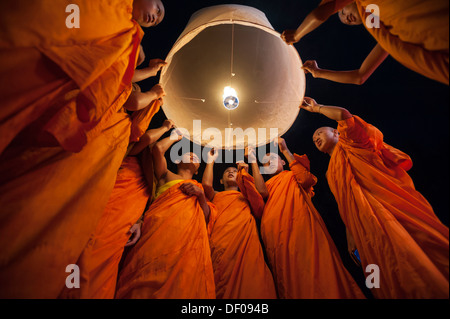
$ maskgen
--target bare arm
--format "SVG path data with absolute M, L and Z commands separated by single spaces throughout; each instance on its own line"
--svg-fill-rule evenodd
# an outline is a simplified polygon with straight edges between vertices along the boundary
M 211 149 L 209 153 L 208 154 L 207 163 L 203 174 L 202 181 L 202 186 L 203 186 L 206 197 L 211 201 L 212 201 L 215 195 L 215 191 L 213 187 L 213 171 L 214 163 L 217 158 L 218 154 L 218 150 Z
M 313 99 L 305 96 L 303 103 L 300 107 L 305 110 L 314 113 L 320 113 L 333 120 L 338 121 L 344 120 L 352 117 L 352 115 L 347 109 L 339 107 L 333 106 L 327 106 L 319 104 Z
M 182 135 L 178 135 L 176 139 L 171 134 L 171 137 L 168 137 L 156 143 L 153 149 L 152 155 L 154 164 L 154 169 L 155 175 L 158 181 L 165 178 L 168 172 L 167 163 L 165 156 L 166 151 L 177 141 L 181 140 Z
M 163 66 L 167 65 L 167 64 L 164 60 L 158 59 L 153 59 L 149 61 L 149 66 L 145 68 L 135 70 L 132 80 L 132 82 L 138 82 L 146 79 L 150 77 L 156 76 Z
M 131 93 L 124 105 L 125 108 L 130 111 L 137 111 L 143 109 L 151 104 L 155 100 L 162 98 L 165 94 L 163 87 L 159 84 L 157 84 L 149 91 L 145 92 L 135 91 L 131 92 Z
M 136 142 L 128 155 L 136 155 L 140 153 L 144 148 L 158 141 L 162 135 L 164 135 L 166 132 L 175 127 L 174 121 L 170 120 L 166 120 L 160 128 L 148 130 L 139 140 L 137 143 Z
M 308 72 L 312 74 L 314 78 L 321 78 L 336 82 L 350 84 L 363 85 L 366 81 L 387 57 L 389 54 L 385 51 L 382 48 L 378 43 L 366 58 L 362 64 L 359 69 L 347 71 L 336 71 L 324 69 L 319 68 L 316 61 L 312 60 L 306 61 L 302 68 L 308 73 Z
M 254 179 L 255 185 L 256 188 L 261 195 L 264 200 L 265 200 L 269 197 L 269 193 L 266 186 L 264 179 L 261 173 L 260 172 L 258 164 L 256 158 L 255 150 L 252 148 L 246 148 L 245 151 L 245 155 L 252 169 L 252 174 Z
M 304 20 L 296 30 L 286 30 L 282 33 L 281 37 L 286 43 L 291 44 L 298 42 L 306 35 L 313 31 L 329 18 L 332 14 L 336 13 L 335 6 L 335 1 L 331 1 L 320 5 L 309 14 L 307 16 Z

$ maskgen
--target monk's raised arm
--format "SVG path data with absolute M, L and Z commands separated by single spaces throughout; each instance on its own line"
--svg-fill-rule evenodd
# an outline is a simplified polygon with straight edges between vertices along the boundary
M 154 169 L 155 175 L 158 181 L 166 177 L 167 173 L 168 173 L 167 162 L 165 158 L 165 154 L 168 149 L 176 142 L 182 139 L 182 135 L 176 130 L 174 130 L 170 137 L 165 138 L 155 144 L 152 154 L 154 165 Z
M 256 157 L 255 149 L 248 147 L 245 150 L 245 156 L 247 159 L 251 167 L 255 185 L 256 188 L 261 195 L 265 202 L 269 196 L 269 193 L 265 184 L 264 178 L 263 177 L 260 171 Z
M 208 199 L 208 200 L 212 201 L 215 195 L 215 191 L 213 185 L 213 175 L 214 175 L 213 171 L 214 163 L 218 156 L 218 151 L 214 149 L 211 149 L 208 153 L 207 163 L 203 174 L 202 181 L 202 185 L 204 189 L 205 195 Z
M 309 60 L 304 63 L 303 68 L 307 73 L 311 73 L 314 78 L 321 78 L 340 83 L 360 85 L 364 84 L 367 80 L 379 66 L 389 55 L 379 44 L 377 44 L 363 62 L 359 69 L 342 71 L 329 70 L 320 68 L 315 60 Z
M 333 120 L 337 121 L 341 121 L 352 117 L 353 115 L 346 109 L 341 107 L 333 106 L 327 106 L 317 103 L 313 98 L 305 97 L 303 102 L 300 108 L 313 113 L 319 113 Z

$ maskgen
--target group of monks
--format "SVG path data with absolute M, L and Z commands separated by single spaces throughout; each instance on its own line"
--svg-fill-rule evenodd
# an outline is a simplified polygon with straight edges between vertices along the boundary
M 80 29 L 65 27 L 67 1 L 55 0 L 50 7 L 47 1 L 14 0 L 0 2 L 0 194 L 0 298 L 87 298 L 268 299 L 279 298 L 358 299 L 366 297 L 344 265 L 334 242 L 312 200 L 317 179 L 311 172 L 308 157 L 291 153 L 283 137 L 275 140 L 281 154 L 267 153 L 260 168 L 253 148 L 246 148 L 247 163 L 241 162 L 227 168 L 219 178 L 225 190 L 217 192 L 214 187 L 213 167 L 218 155 L 217 150 L 210 150 L 201 183 L 193 179 L 200 167 L 200 160 L 195 153 L 184 153 L 174 172 L 168 169 L 166 153 L 181 137 L 172 120 L 166 120 L 160 128 L 149 128 L 150 120 L 159 111 L 165 92 L 159 83 L 144 93 L 136 83 L 155 75 L 166 65 L 162 59 L 151 59 L 148 66 L 137 69 L 146 59 L 141 44 L 144 28 L 158 25 L 166 14 L 161 0 L 77 0 L 82 16 Z M 320 104 L 306 96 L 300 108 L 308 112 L 319 113 L 337 122 L 337 129 L 323 126 L 314 132 L 313 141 L 319 151 L 331 155 L 326 177 L 347 230 L 347 239 L 350 252 L 358 251 L 362 269 L 375 264 L 379 270 L 379 286 L 370 290 L 375 298 L 449 298 L 449 229 L 442 224 L 425 198 L 417 191 L 407 172 L 412 166 L 410 156 L 384 142 L 381 131 L 344 108 Z M 315 61 L 305 62 L 303 69 L 315 76 L 339 82 L 362 84 L 389 54 L 405 66 L 432 79 L 448 84 L 448 0 L 325 0 L 294 30 L 287 30 L 280 36 L 289 44 L 296 43 L 335 13 L 346 24 L 364 24 L 367 5 L 376 4 L 380 9 L 380 28 L 366 28 L 378 43 L 359 70 L 349 71 L 321 70 Z M 79 269 L 79 287 L 67 286 L 67 265 L 77 265 Z M 260 171 L 270 172 L 267 182 Z

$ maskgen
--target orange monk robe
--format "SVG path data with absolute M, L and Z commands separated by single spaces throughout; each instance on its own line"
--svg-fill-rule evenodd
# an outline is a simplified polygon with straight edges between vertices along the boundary
M 378 298 L 448 298 L 449 285 L 448 280 L 449 256 L 449 229 L 439 221 L 429 203 L 415 188 L 412 180 L 406 172 L 413 166 L 408 155 L 384 143 L 382 133 L 375 127 L 355 116 L 346 120 L 339 121 L 338 129 L 340 133 L 339 141 L 330 159 L 327 176 L 330 187 L 337 201 L 341 217 L 354 239 L 360 255 L 363 268 L 370 264 L 378 265 L 380 272 L 380 289 L 372 289 L 372 293 Z
M 306 155 L 301 156 L 295 155 L 295 161 L 290 164 L 291 171 L 283 171 L 266 182 L 269 195 L 264 210 L 261 223 L 261 233 L 276 285 L 279 298 L 288 299 L 320 299 L 365 298 L 359 287 L 344 266 L 337 249 L 321 217 L 310 200 L 314 193 L 312 188 L 317 182 L 316 177 L 309 172 L 309 161 Z
M 252 211 L 259 219 L 263 211 L 264 201 L 256 189 L 252 177 L 242 170 L 237 176 L 239 188 L 245 190 L 246 196 L 238 191 L 225 191 L 217 193 L 214 197 L 213 202 L 217 209 L 217 215 L 212 226 L 210 241 L 212 259 L 216 289 L 216 298 L 221 299 L 273 299 L 277 297 L 271 272 L 265 262 L 256 224 Z
M 81 278 L 80 289 L 66 289 L 61 297 L 65 298 L 70 297 L 92 299 L 114 299 L 119 264 L 126 244 L 130 236 L 130 228 L 134 225 L 144 212 L 151 193 L 143 174 L 141 166 L 137 157 L 130 156 L 125 158 L 121 166 L 111 195 L 97 227 L 77 263 L 80 268 Z
M 0 159 L 0 204 L 2 208 L 0 218 L 0 242 L 3 246 L 0 267 L 0 296 L 10 298 L 56 298 L 64 288 L 66 278 L 69 274 L 64 271 L 69 264 L 76 264 L 91 235 L 94 231 L 105 207 L 112 190 L 129 142 L 138 138 L 130 134 L 131 128 L 143 124 L 135 122 L 141 117 L 134 114 L 131 118 L 122 108 L 116 109 L 126 101 L 132 86 L 111 108 L 111 115 L 102 119 L 98 126 L 102 128 L 99 135 L 94 138 L 78 153 L 65 152 L 61 147 L 21 149 L 19 145 L 13 148 L 14 141 Z M 151 106 L 138 112 L 152 114 L 160 105 L 156 100 Z M 146 117 L 147 126 L 151 118 Z
M 449 85 L 449 0 L 356 0 L 359 13 L 368 32 L 373 36 L 380 46 L 396 60 L 408 68 L 431 79 Z M 371 24 L 367 24 L 366 20 L 372 12 L 366 12 L 368 5 L 377 5 L 379 9 L 380 28 L 370 28 Z M 336 11 L 340 10 L 346 5 L 355 1 L 353 0 L 336 0 Z
M 182 183 L 190 182 L 200 187 L 202 185 L 193 180 L 184 180 L 176 183 L 156 198 L 144 216 L 141 238 L 126 257 L 117 284 L 116 298 L 150 299 L 196 299 L 215 298 L 214 274 L 212 266 L 207 227 L 203 212 L 196 197 L 185 195 L 179 188 Z M 210 222 L 216 213 L 214 204 L 208 203 L 211 210 Z
M 120 94 L 128 90 L 134 71 L 136 58 L 143 32 L 139 26 L 132 19 L 132 0 L 95 1 L 85 0 L 76 1 L 80 11 L 81 27 L 69 29 L 66 24 L 68 2 L 64 0 L 54 0 L 50 6 L 48 1 L 34 0 L 0 1 L 0 96 L 2 103 L 0 110 L 0 153 L 21 132 L 31 124 L 36 126 L 32 133 L 28 132 L 27 138 L 44 137 L 52 136 L 53 143 L 49 146 L 61 145 L 65 150 L 79 152 L 88 141 L 98 135 L 102 128 L 97 129 L 96 133 L 91 133 L 113 103 L 117 101 Z

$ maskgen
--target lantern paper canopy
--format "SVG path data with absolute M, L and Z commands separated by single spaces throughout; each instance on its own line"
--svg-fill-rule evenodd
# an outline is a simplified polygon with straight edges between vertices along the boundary
M 166 92 L 164 100 L 163 110 L 167 118 L 174 120 L 177 127 L 185 129 L 184 135 L 195 143 L 205 146 L 227 149 L 241 149 L 249 145 L 256 147 L 269 143 L 275 131 L 281 135 L 289 129 L 297 117 L 305 90 L 305 76 L 302 68 L 302 62 L 295 48 L 286 44 L 272 27 L 264 14 L 255 8 L 239 5 L 220 5 L 205 8 L 194 13 L 166 59 L 167 64 L 162 71 L 160 81 Z

